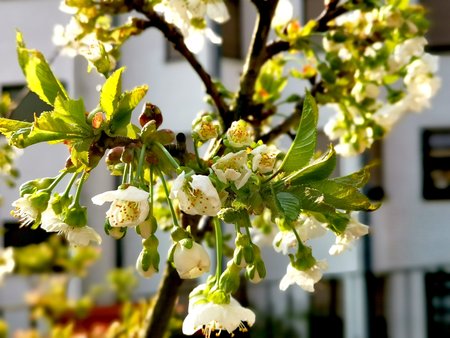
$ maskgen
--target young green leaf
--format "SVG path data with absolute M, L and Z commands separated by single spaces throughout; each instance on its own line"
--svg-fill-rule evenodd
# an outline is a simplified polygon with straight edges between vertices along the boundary
M 281 208 L 287 220 L 292 221 L 296 220 L 298 217 L 300 213 L 300 204 L 299 200 L 295 195 L 288 192 L 281 192 L 276 194 L 276 197 Z
M 38 95 L 41 100 L 53 106 L 56 98 L 58 95 L 65 99 L 68 99 L 68 94 L 58 79 L 54 75 L 49 65 L 42 54 L 39 51 L 27 49 L 24 43 L 22 34 L 18 31 L 16 35 L 17 45 L 17 50 L 19 63 L 26 78 L 29 89 Z
M 29 122 L 14 120 L 6 118 L 0 118 L 0 133 L 4 135 L 8 138 L 11 137 L 12 134 L 20 129 L 25 128 L 30 128 L 32 124 Z
M 143 86 L 139 86 L 130 91 L 127 91 L 122 94 L 118 102 L 117 108 L 111 117 L 110 131 L 112 135 L 117 135 L 118 130 L 126 130 L 128 124 L 130 124 L 131 116 L 133 111 L 148 91 L 148 86 L 144 85 Z
M 122 74 L 125 68 L 123 67 L 114 72 L 105 82 L 101 90 L 100 97 L 100 105 L 108 120 L 110 119 L 117 107 L 118 101 L 121 94 L 121 84 Z
M 307 92 L 304 100 L 302 114 L 296 136 L 289 150 L 280 167 L 279 171 L 292 172 L 300 169 L 306 166 L 310 161 L 314 153 L 316 145 L 317 137 L 318 109 L 314 99 L 311 94 Z

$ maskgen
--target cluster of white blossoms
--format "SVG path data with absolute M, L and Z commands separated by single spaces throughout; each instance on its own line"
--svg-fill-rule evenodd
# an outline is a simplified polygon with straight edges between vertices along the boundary
M 303 213 L 301 213 L 296 221 L 292 224 L 292 228 L 278 231 L 273 239 L 272 244 L 275 251 L 280 252 L 285 255 L 292 254 L 300 246 L 306 245 L 309 240 L 321 237 L 325 235 L 329 229 L 328 224 L 317 221 L 313 216 Z M 322 272 L 327 269 L 327 263 L 325 260 L 316 261 L 312 266 L 306 269 L 298 269 L 293 264 L 289 263 L 286 274 L 280 282 L 280 290 L 286 290 L 289 285 L 296 283 L 305 290 L 309 292 L 314 292 L 314 284 L 318 282 L 322 276 Z M 353 243 L 361 237 L 368 234 L 369 229 L 367 225 L 360 223 L 355 217 L 351 217 L 346 229 L 340 234 L 336 236 L 335 244 L 330 247 L 329 254 L 333 256 L 341 254 L 352 246 Z
M 391 6 L 386 6 L 366 12 L 355 10 L 337 18 L 334 24 L 341 30 L 339 34 L 349 34 L 349 38 L 337 42 L 330 36 L 324 37 L 323 44 L 326 53 L 337 56 L 344 65 L 354 64 L 354 75 L 353 85 L 347 95 L 342 95 L 329 105 L 337 114 L 327 122 L 324 130 L 331 140 L 340 140 L 335 148 L 338 153 L 344 156 L 352 156 L 362 152 L 385 133 L 389 132 L 398 121 L 409 112 L 418 112 L 430 107 L 430 101 L 440 87 L 441 81 L 436 75 L 438 68 L 438 58 L 423 51 L 427 42 L 423 36 L 408 37 L 417 30 L 413 23 L 404 18 L 399 10 Z M 372 43 L 356 47 L 353 38 L 365 42 L 368 37 L 389 34 L 408 26 L 409 31 L 402 40 L 396 41 L 395 48 L 391 47 L 393 41 L 379 41 L 375 37 Z M 393 39 L 398 39 L 393 33 Z
M 229 14 L 226 6 L 224 0 L 163 0 L 155 6 L 155 10 L 163 15 L 166 21 L 175 25 L 180 30 L 184 37 L 185 42 L 187 46 L 192 52 L 197 53 L 201 51 L 204 45 L 205 36 L 214 43 L 220 43 L 221 39 L 206 25 L 206 19 L 212 20 L 218 23 L 225 23 L 229 18 Z

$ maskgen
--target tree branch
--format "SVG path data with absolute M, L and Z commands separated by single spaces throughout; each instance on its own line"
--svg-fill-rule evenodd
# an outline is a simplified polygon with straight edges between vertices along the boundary
M 148 313 L 146 319 L 147 328 L 146 328 L 144 337 L 149 338 L 163 338 L 166 331 L 175 305 L 178 297 L 178 292 L 183 282 L 183 280 L 179 278 L 177 271 L 172 266 L 170 262 L 167 262 L 163 277 L 161 281 L 154 305 Z
M 278 1 L 279 0 L 268 0 L 264 1 L 256 0 L 251 0 L 258 9 L 258 14 L 253 35 L 252 40 L 243 70 L 243 74 L 240 83 L 240 88 L 236 102 L 236 106 L 232 114 L 224 120 L 225 124 L 225 127 L 229 127 L 232 121 L 251 115 L 252 115 L 252 107 L 255 84 L 261 68 L 267 59 L 266 54 L 266 44 L 270 31 L 272 18 L 274 14 Z
M 224 101 L 216 86 L 213 82 L 210 75 L 203 67 L 197 59 L 195 55 L 189 50 L 184 42 L 184 37 L 176 26 L 165 21 L 163 17 L 154 11 L 152 7 L 141 0 L 138 1 L 133 1 L 129 6 L 138 12 L 145 15 L 148 20 L 136 20 L 136 23 L 140 25 L 139 28 L 144 28 L 154 27 L 163 33 L 167 40 L 171 42 L 176 50 L 178 50 L 188 62 L 204 84 L 206 91 L 211 97 L 223 119 L 228 113 L 228 107 Z

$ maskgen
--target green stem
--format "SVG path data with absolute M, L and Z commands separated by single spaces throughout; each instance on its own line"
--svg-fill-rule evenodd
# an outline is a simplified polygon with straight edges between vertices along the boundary
M 144 144 L 141 149 L 141 151 L 139 157 L 137 170 L 136 179 L 140 181 L 138 182 L 141 183 L 143 181 L 142 172 L 143 163 L 146 151 L 146 145 Z
M 82 175 L 79 182 L 74 198 L 74 200 L 72 204 L 72 206 L 79 206 L 79 201 L 81 194 L 82 188 L 84 184 L 87 179 L 88 174 L 89 175 L 85 170 Z
M 127 183 L 128 171 L 130 167 L 131 166 L 127 163 L 125 163 L 123 172 L 122 177 L 122 184 L 126 184 Z
M 154 196 L 153 176 L 153 166 L 150 166 L 150 170 L 149 185 L 150 203 L 150 214 L 153 215 Z
M 154 142 L 154 143 L 163 153 L 174 168 L 175 170 L 179 169 L 179 165 L 176 161 L 172 156 L 162 144 L 158 142 Z
M 215 230 L 216 248 L 216 284 L 218 285 L 222 271 L 223 248 L 223 243 L 222 230 L 221 226 L 220 221 L 217 217 L 214 217 L 213 221 Z
M 203 166 L 203 165 L 200 158 L 197 145 L 197 141 L 195 139 L 193 143 L 194 146 L 194 150 L 196 158 L 196 160 L 198 164 L 200 169 L 204 169 Z
M 48 192 L 52 192 L 52 191 L 56 186 L 65 176 L 68 172 L 66 171 L 62 171 L 64 172 L 60 173 L 50 185 L 48 188 L 44 189 L 44 190 Z
M 66 188 L 66 189 L 63 194 L 64 197 L 68 197 L 71 189 L 75 181 L 78 176 L 78 173 L 74 173 Z
M 171 213 L 173 220 L 175 226 L 178 227 L 180 226 L 178 222 L 174 208 L 171 200 L 169 196 L 170 195 L 168 189 L 163 173 L 159 169 L 159 173 L 162 183 L 166 196 L 167 202 L 168 202 Z

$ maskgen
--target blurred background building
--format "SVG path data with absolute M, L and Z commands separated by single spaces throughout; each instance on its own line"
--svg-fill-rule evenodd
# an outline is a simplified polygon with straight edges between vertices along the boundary
M 383 198 L 383 207 L 375 213 L 361 216 L 362 221 L 371 225 L 370 235 L 351 250 L 338 257 L 329 257 L 327 251 L 333 239 L 313 245 L 317 257 L 329 259 L 330 268 L 323 281 L 317 285 L 315 294 L 309 294 L 296 287 L 291 287 L 284 293 L 278 289 L 278 282 L 285 272 L 286 259 L 264 250 L 270 273 L 266 282 L 247 288 L 248 300 L 258 313 L 259 330 L 257 337 L 307 337 L 384 338 L 429 338 L 450 337 L 450 116 L 448 110 L 450 103 L 450 27 L 446 16 L 450 11 L 450 3 L 442 0 L 422 0 L 423 5 L 429 6 L 432 29 L 429 34 L 430 50 L 441 56 L 439 76 L 443 79 L 442 87 L 428 111 L 405 118 L 385 141 L 363 156 L 340 161 L 338 170 L 342 173 L 353 171 L 369 160 L 380 157 L 382 165 L 375 170 L 367 192 L 374 198 Z M 180 132 L 189 132 L 191 120 L 205 107 L 202 84 L 188 65 L 165 41 L 159 32 L 152 30 L 127 42 L 123 49 L 120 64 L 127 66 L 122 87 L 129 88 L 148 82 L 150 88 L 146 100 L 159 106 L 165 118 L 163 127 Z M 54 24 L 68 22 L 69 17 L 58 10 L 59 0 L 0 0 L 0 91 L 20 95 L 25 81 L 16 59 L 15 46 L 15 29 L 21 30 L 29 47 L 39 49 L 49 58 L 57 52 L 51 41 Z M 207 69 L 231 88 L 236 88 L 245 50 L 249 43 L 255 14 L 250 1 L 228 0 L 232 20 L 221 29 L 225 44 L 220 48 L 210 45 L 198 56 Z M 72 287 L 70 293 L 79 294 L 91 284 L 101 282 L 108 270 L 116 266 L 133 266 L 140 250 L 140 238 L 131 235 L 118 242 L 103 235 L 102 258 L 91 270 L 88 277 Z M 81 58 L 72 59 L 59 56 L 53 61 L 53 69 L 74 97 L 83 97 L 87 108 L 96 106 L 99 94 L 95 87 L 104 80 L 95 74 L 86 74 L 86 62 Z M 63 167 L 68 154 L 64 146 L 50 150 L 44 144 L 28 148 L 17 161 L 21 175 L 19 183 L 38 177 L 53 176 Z M 22 297 L 32 282 L 30 278 L 9 276 L 0 291 L 0 312 L 13 329 L 28 327 L 28 310 Z M 84 191 L 84 204 L 89 205 L 90 225 L 102 233 L 105 208 L 91 207 L 90 196 L 115 187 L 114 179 L 105 171 L 97 170 Z M 3 227 L 0 245 L 8 246 L 17 242 L 13 230 L 17 224 L 9 214 L 11 202 L 18 198 L 18 190 L 1 186 L 4 201 L 0 208 L 0 221 Z M 305 19 L 315 17 L 320 11 L 323 2 L 315 0 L 292 0 L 297 16 Z M 38 103 L 35 97 L 28 97 L 13 118 L 30 118 Z M 150 280 L 142 280 L 135 292 L 136 298 L 155 292 L 159 281 L 157 277 Z M 169 240 L 167 235 L 161 243 L 161 248 L 168 247 Z M 322 127 L 328 115 L 325 111 L 320 120 Z M 303 93 L 303 88 L 292 86 L 291 90 Z M 106 297 L 102 302 L 106 304 L 111 300 Z

